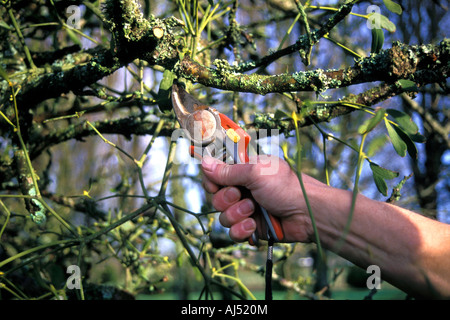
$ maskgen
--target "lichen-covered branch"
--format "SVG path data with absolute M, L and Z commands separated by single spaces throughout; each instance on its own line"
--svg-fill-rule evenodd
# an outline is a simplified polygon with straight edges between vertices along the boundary
M 328 89 L 344 87 L 367 82 L 382 81 L 393 82 L 400 79 L 410 79 L 419 85 L 445 81 L 449 74 L 450 40 L 444 38 L 439 45 L 428 45 L 410 46 L 398 42 L 394 43 L 391 49 L 384 50 L 378 54 L 356 61 L 354 65 L 345 69 L 333 70 L 325 70 L 319 69 L 308 71 L 297 72 L 290 74 L 269 75 L 249 74 L 239 73 L 224 60 L 215 60 L 216 69 L 203 66 L 186 56 L 181 62 L 179 74 L 192 81 L 208 86 L 226 90 L 255 93 L 260 94 L 289 92 L 296 91 L 316 91 L 321 92 Z
M 353 66 L 338 70 L 325 70 L 319 69 L 308 71 L 274 75 L 244 74 L 245 71 L 271 63 L 283 55 L 300 50 L 306 50 L 326 34 L 350 12 L 355 1 L 350 1 L 342 6 L 326 21 L 322 27 L 299 39 L 296 44 L 256 61 L 244 63 L 237 67 L 233 67 L 223 60 L 215 60 L 216 69 L 202 65 L 187 55 L 180 61 L 179 52 L 182 48 L 174 28 L 184 24 L 175 17 L 160 19 L 152 17 L 148 20 L 143 17 L 138 4 L 134 1 L 107 1 L 104 9 L 106 20 L 112 34 L 112 43 L 111 48 L 98 47 L 88 52 L 81 61 L 67 62 L 69 57 L 65 57 L 65 64 L 58 66 L 61 62 L 55 61 L 48 72 L 38 72 L 26 79 L 16 99 L 22 108 L 31 108 L 38 103 L 71 91 L 77 91 L 109 75 L 138 58 L 146 60 L 152 65 L 157 64 L 175 71 L 179 76 L 204 85 L 227 90 L 265 94 L 275 92 L 310 91 L 324 91 L 331 88 L 338 88 L 366 82 L 379 81 L 394 81 L 400 79 L 410 79 L 419 84 L 442 81 L 448 77 L 448 67 L 450 46 L 448 40 L 444 40 L 438 45 L 428 45 L 412 46 L 396 43 L 391 48 L 376 55 L 358 60 Z
M 164 19 L 152 18 L 148 20 L 143 17 L 138 4 L 134 1 L 107 1 L 105 7 L 104 12 L 112 34 L 111 47 L 107 48 L 100 45 L 93 49 L 69 54 L 55 61 L 49 66 L 37 69 L 27 77 L 12 79 L 16 84 L 23 86 L 16 98 L 20 108 L 27 109 L 33 108 L 37 104 L 48 99 L 57 97 L 70 91 L 77 91 L 111 74 L 139 58 L 148 61 L 151 65 L 160 64 L 170 68 L 178 61 L 178 55 L 177 48 L 179 44 L 172 30 L 183 23 L 174 17 Z M 8 99 L 4 98 L 4 103 L 8 104 Z M 47 58 L 46 63 L 50 63 Z
M 113 55 L 109 49 L 99 48 L 98 49 L 84 54 L 84 58 L 80 60 L 69 59 L 72 61 L 66 60 L 64 65 L 61 61 L 55 62 L 51 70 L 34 76 L 34 78 L 28 80 L 23 86 L 23 88 L 16 98 L 18 104 L 22 110 L 30 109 L 39 103 L 48 99 L 58 97 L 62 94 L 72 91 L 76 92 L 93 83 L 111 74 L 123 66 L 123 62 L 121 62 Z M 56 65 L 61 63 L 61 66 Z
M 327 104 L 321 104 L 310 109 L 302 120 L 298 125 L 303 127 L 323 122 L 329 121 L 334 118 L 346 115 L 356 110 L 348 104 L 363 105 L 369 107 L 406 91 L 398 83 L 390 84 L 384 83 L 359 94 L 351 94 L 339 100 L 339 102 L 331 102 Z M 276 118 L 273 114 L 257 114 L 254 121 L 246 127 L 257 130 L 262 129 L 278 129 L 280 134 L 284 134 L 289 135 L 294 129 L 294 123 L 289 119 Z
M 312 109 L 306 116 L 300 126 L 308 126 L 314 123 L 318 123 L 330 120 L 337 117 L 345 115 L 355 110 L 355 109 L 345 104 L 350 103 L 361 105 L 371 106 L 404 92 L 403 88 L 397 84 L 387 84 L 385 83 L 357 95 L 351 94 L 339 101 L 341 103 L 333 103 L 322 105 Z M 79 140 L 96 134 L 92 128 L 85 122 L 70 125 L 61 129 L 57 129 L 43 136 L 37 134 L 30 137 L 30 158 L 34 158 L 50 147 L 63 142 L 75 139 Z M 133 135 L 151 135 L 155 132 L 158 122 L 151 118 L 130 117 L 114 120 L 102 120 L 94 122 L 93 126 L 102 134 L 119 134 L 129 138 Z M 294 128 L 292 121 L 289 120 L 277 119 L 271 114 L 257 114 L 253 123 L 247 125 L 247 127 L 257 130 L 262 129 L 279 129 L 280 133 L 289 134 Z M 174 121 L 165 121 L 165 124 L 159 133 L 159 136 L 171 136 L 175 126 Z
M 37 196 L 38 192 L 31 176 L 33 174 L 27 164 L 25 151 L 17 149 L 14 155 L 14 160 L 18 176 L 19 183 L 21 191 L 27 198 L 24 198 L 27 209 L 29 211 L 32 218 L 37 224 L 42 224 L 46 220 L 45 209 L 39 201 L 34 198 L 28 198 Z

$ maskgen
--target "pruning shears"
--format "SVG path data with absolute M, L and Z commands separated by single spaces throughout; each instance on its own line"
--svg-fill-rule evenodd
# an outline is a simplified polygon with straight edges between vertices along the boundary
M 251 139 L 250 135 L 237 124 L 225 115 L 221 113 L 214 108 L 206 105 L 195 98 L 191 95 L 178 83 L 174 83 L 172 87 L 172 104 L 178 121 L 191 142 L 190 151 L 191 156 L 201 159 L 204 154 L 224 161 L 230 158 L 233 164 L 243 164 L 249 162 L 248 151 L 248 146 Z M 270 243 L 279 242 L 283 239 L 284 235 L 279 220 L 268 213 L 266 209 L 258 205 L 254 214 L 262 214 L 265 222 L 267 237 Z M 249 240 L 249 243 L 257 246 L 259 243 L 259 237 L 256 231 Z

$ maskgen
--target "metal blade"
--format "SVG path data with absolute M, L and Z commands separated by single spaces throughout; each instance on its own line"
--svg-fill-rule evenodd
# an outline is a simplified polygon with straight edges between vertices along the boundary
M 180 123 L 181 127 L 186 127 L 185 121 L 188 116 L 198 110 L 207 108 L 207 106 L 189 94 L 187 92 L 180 84 L 174 83 L 172 87 L 172 102 L 174 110 L 178 120 Z

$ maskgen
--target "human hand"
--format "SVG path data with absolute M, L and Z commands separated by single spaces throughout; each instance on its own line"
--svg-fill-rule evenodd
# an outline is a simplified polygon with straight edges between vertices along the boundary
M 302 178 L 314 218 L 317 234 L 314 234 L 311 221 L 297 176 L 285 161 L 273 156 L 259 156 L 257 161 L 252 158 L 249 164 L 228 165 L 216 159 L 205 157 L 201 163 L 204 174 L 203 185 L 206 191 L 213 193 L 213 204 L 216 209 L 222 212 L 219 218 L 222 225 L 230 228 L 230 237 L 237 242 L 249 239 L 257 227 L 259 235 L 264 235 L 263 221 L 262 217 L 252 216 L 256 201 L 271 214 L 279 219 L 284 233 L 284 242 L 306 242 L 315 241 L 319 235 L 322 247 L 338 254 L 362 268 L 375 264 L 383 270 L 384 279 L 403 290 L 419 297 L 437 297 L 450 298 L 450 280 L 448 271 L 450 264 L 449 225 L 425 217 L 400 207 L 373 200 L 359 194 L 355 203 L 350 227 L 343 238 L 344 231 L 348 226 L 353 196 L 351 191 L 330 187 L 304 174 Z M 254 200 L 243 198 L 238 186 L 242 186 L 250 190 Z
M 207 192 L 213 193 L 213 205 L 217 210 L 222 212 L 219 218 L 220 223 L 224 226 L 230 228 L 230 237 L 236 241 L 243 241 L 249 238 L 257 227 L 259 235 L 264 235 L 263 229 L 264 218 L 252 215 L 255 209 L 255 201 L 280 221 L 284 234 L 283 242 L 309 242 L 312 238 L 311 224 L 297 176 L 285 161 L 275 156 L 259 156 L 249 163 L 228 165 L 214 158 L 205 157 L 202 162 L 202 168 L 204 173 L 203 186 Z M 327 186 L 308 176 L 303 174 L 304 183 L 308 186 L 308 197 L 319 189 Z M 243 197 L 242 190 L 239 186 L 246 187 L 251 193 L 254 199 Z

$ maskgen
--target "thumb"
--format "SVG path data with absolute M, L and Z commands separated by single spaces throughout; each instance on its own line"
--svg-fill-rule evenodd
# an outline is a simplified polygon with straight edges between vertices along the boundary
M 218 185 L 227 186 L 237 185 L 241 186 L 245 186 L 251 181 L 252 169 L 252 164 L 236 164 L 230 165 L 223 162 L 215 158 L 205 156 L 202 160 L 202 168 L 205 175 L 210 181 Z

